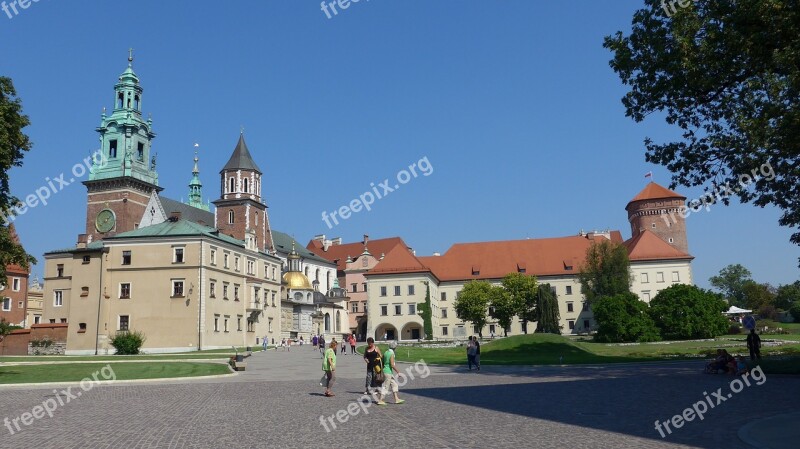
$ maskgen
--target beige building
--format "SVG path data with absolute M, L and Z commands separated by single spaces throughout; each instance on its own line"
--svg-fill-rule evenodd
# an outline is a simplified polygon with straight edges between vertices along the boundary
M 44 323 L 42 320 L 43 316 L 43 300 L 44 290 L 43 286 L 39 283 L 38 278 L 34 278 L 28 289 L 27 302 L 27 312 L 26 327 L 30 328 L 31 325 Z

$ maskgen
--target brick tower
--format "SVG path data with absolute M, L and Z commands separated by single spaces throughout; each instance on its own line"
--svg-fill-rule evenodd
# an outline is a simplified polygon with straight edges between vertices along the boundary
M 642 191 L 627 204 L 626 209 L 631 227 L 632 237 L 636 237 L 640 233 L 646 230 L 651 231 L 667 243 L 685 253 L 689 255 L 685 219 L 680 212 L 685 206 L 686 197 L 680 195 L 654 182 L 650 182 Z

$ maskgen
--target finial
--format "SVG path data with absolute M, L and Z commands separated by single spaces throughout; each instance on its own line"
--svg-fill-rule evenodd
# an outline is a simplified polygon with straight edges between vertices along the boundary
M 129 67 L 132 66 L 133 58 L 133 48 L 129 48 L 129 55 L 128 57 Z
M 244 126 L 242 125 L 240 125 L 240 134 L 243 134 L 244 130 Z

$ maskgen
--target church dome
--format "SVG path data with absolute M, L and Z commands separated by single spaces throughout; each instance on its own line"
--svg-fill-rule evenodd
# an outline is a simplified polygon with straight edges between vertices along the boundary
M 311 284 L 308 279 L 303 273 L 295 271 L 291 271 L 283 274 L 283 280 L 286 285 L 286 289 L 297 290 L 313 290 Z

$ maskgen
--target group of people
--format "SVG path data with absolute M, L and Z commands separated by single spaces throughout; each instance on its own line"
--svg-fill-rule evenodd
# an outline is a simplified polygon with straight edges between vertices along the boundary
M 730 354 L 724 349 L 718 349 L 715 359 L 707 364 L 705 368 L 706 373 L 716 374 L 720 372 L 727 373 L 734 375 L 740 375 L 748 372 L 748 367 L 744 356 L 735 357 Z M 751 329 L 747 337 L 746 341 L 750 356 L 751 361 L 761 360 L 761 356 L 760 352 L 761 344 L 760 336 L 755 331 L 755 329 Z
M 472 370 L 472 366 L 475 365 L 478 371 L 480 371 L 480 344 L 478 340 L 478 337 L 470 336 L 467 345 L 467 356 L 468 366 L 470 371 Z
M 377 405 L 386 405 L 384 398 L 388 392 L 392 393 L 395 404 L 402 404 L 406 401 L 399 398 L 398 392 L 399 388 L 395 375 L 398 371 L 395 364 L 395 350 L 398 342 L 393 341 L 389 344 L 389 348 L 382 354 L 371 337 L 366 340 L 368 345 L 364 352 L 364 360 L 366 364 L 365 395 L 370 396 L 377 394 Z M 324 353 L 322 367 L 324 375 L 321 385 L 325 387 L 324 396 L 329 397 L 335 396 L 332 390 L 335 378 L 337 343 L 334 339 Z M 355 354 L 355 336 L 351 335 L 346 341 L 351 344 L 351 351 Z

